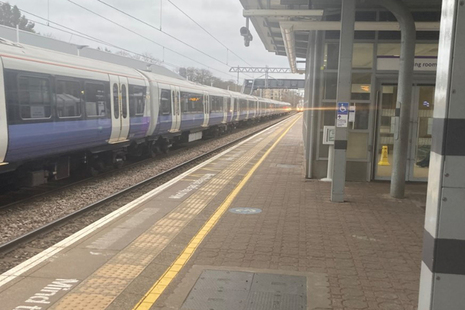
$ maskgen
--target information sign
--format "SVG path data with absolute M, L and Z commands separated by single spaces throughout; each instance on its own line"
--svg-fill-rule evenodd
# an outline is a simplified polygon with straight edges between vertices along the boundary
M 335 126 L 324 126 L 323 137 L 323 144 L 326 145 L 334 145 L 335 137 Z
M 349 107 L 349 103 L 347 102 L 338 102 L 337 105 L 337 110 L 336 127 L 347 127 L 348 121 Z
M 355 120 L 355 113 L 356 109 L 355 104 L 354 106 L 350 106 L 349 109 L 349 122 L 354 122 Z

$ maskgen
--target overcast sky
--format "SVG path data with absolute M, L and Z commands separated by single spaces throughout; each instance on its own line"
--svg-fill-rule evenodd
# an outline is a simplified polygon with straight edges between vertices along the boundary
M 204 55 L 182 44 L 162 33 L 116 11 L 95 0 L 71 0 L 79 4 L 151 39 L 165 46 L 208 66 L 215 75 L 223 79 L 236 79 L 236 74 L 228 72 L 230 66 L 249 66 L 230 52 L 227 57 L 227 50 L 207 34 L 173 6 L 169 1 L 174 3 L 211 33 L 231 50 L 253 66 L 289 67 L 287 58 L 267 51 L 251 24 L 254 39 L 247 49 L 243 43 L 243 39 L 239 33 L 239 28 L 245 25 L 245 19 L 242 15 L 243 8 L 238 0 L 101 0 L 155 26 L 160 27 L 160 1 L 163 1 L 162 18 L 162 30 L 218 59 L 226 65 Z M 138 53 L 149 52 L 156 58 L 177 66 L 187 66 L 202 67 L 202 65 L 166 50 L 163 58 L 163 48 L 149 41 L 127 31 L 75 5 L 67 0 L 11 0 L 9 4 L 16 5 L 22 9 L 87 34 Z M 36 24 L 34 29 L 42 34 L 52 34 L 57 39 L 78 44 L 84 44 L 95 47 L 103 45 L 61 32 L 46 26 Z M 303 78 L 297 75 L 278 75 L 272 77 Z M 29 19 L 38 19 L 23 12 Z M 114 52 L 118 49 L 109 47 Z M 258 78 L 261 74 L 257 74 L 253 77 Z M 171 65 L 166 67 L 175 70 Z M 245 77 L 241 73 L 241 80 Z

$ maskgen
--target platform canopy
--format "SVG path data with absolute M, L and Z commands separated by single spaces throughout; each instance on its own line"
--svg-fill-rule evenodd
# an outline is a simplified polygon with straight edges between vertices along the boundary
M 244 8 L 243 17 L 249 17 L 266 49 L 278 55 L 287 56 L 293 73 L 301 73 L 305 70 L 297 69 L 297 58 L 306 58 L 307 53 L 309 32 L 315 30 L 340 30 L 340 20 L 341 0 L 240 0 Z M 378 5 L 379 1 L 375 0 L 369 1 L 364 0 L 357 3 L 358 17 L 355 27 L 355 31 L 399 31 L 399 24 L 395 19 L 388 15 L 381 19 L 378 11 L 386 11 Z M 416 12 L 436 14 L 440 11 L 442 0 L 404 0 L 411 11 Z M 416 21 L 417 31 L 439 31 L 439 22 Z

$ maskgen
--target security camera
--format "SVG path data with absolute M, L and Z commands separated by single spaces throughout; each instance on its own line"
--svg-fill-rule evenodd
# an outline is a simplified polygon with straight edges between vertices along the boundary
M 244 38 L 244 43 L 246 47 L 248 47 L 250 43 L 253 39 L 253 37 L 248 28 L 246 27 L 241 27 L 240 29 L 240 33 Z

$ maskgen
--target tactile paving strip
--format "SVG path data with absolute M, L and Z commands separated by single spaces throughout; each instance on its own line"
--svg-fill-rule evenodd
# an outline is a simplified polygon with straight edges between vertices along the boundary
M 307 308 L 307 279 L 303 276 L 296 276 L 245 272 L 235 271 L 205 270 L 200 276 L 185 301 L 181 309 L 184 310 L 226 310 L 230 309 L 239 310 L 303 310 Z
M 143 270 L 181 231 L 193 219 L 211 202 L 217 192 L 221 191 L 239 172 L 271 142 L 283 130 L 274 130 L 252 148 L 245 153 L 240 155 L 236 161 L 219 173 L 185 200 L 171 212 L 135 240 L 132 244 L 116 255 L 112 259 L 65 296 L 51 308 L 63 310 L 70 309 L 105 309 Z M 221 304 L 221 296 L 213 298 Z M 94 285 L 97 283 L 106 283 L 103 285 Z M 227 309 L 235 309 L 229 305 Z

